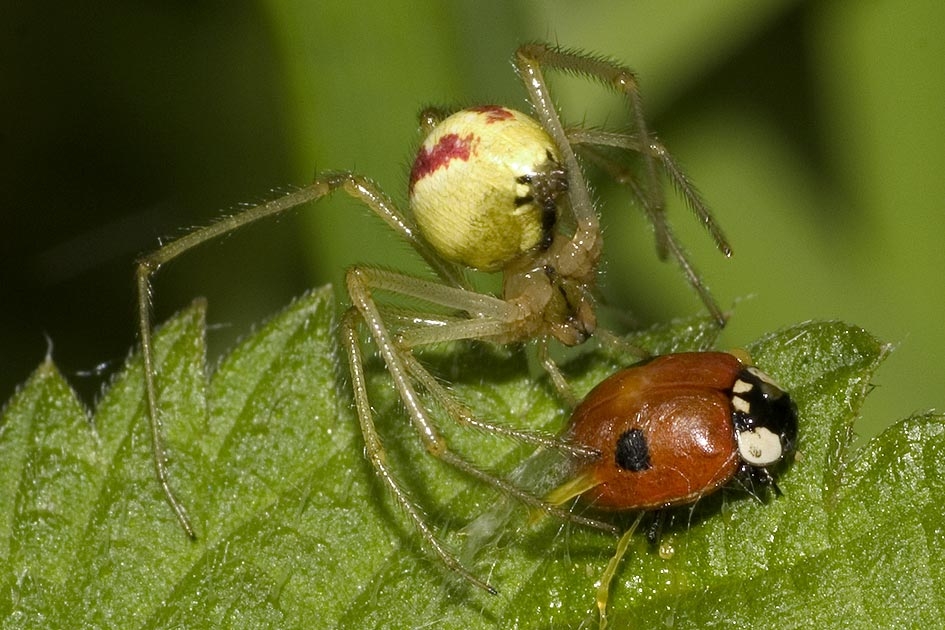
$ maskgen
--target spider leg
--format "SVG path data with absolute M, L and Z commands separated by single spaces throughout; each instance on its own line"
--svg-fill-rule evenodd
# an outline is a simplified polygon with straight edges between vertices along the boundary
M 421 300 L 430 304 L 466 313 L 475 313 L 475 317 L 444 317 L 434 320 L 424 320 L 424 324 L 407 325 L 397 331 L 395 345 L 400 348 L 404 366 L 414 379 L 432 394 L 455 422 L 478 427 L 527 442 L 568 451 L 575 457 L 586 457 L 592 454 L 574 446 L 533 433 L 493 424 L 473 417 L 412 355 L 411 349 L 436 343 L 465 340 L 516 341 L 522 337 L 524 314 L 517 306 L 496 297 L 413 277 L 396 272 L 372 267 L 360 267 L 351 271 L 360 277 L 366 291 L 381 291 Z M 564 402 L 571 407 L 576 405 L 577 400 L 565 377 L 548 352 L 548 337 L 540 337 L 538 341 L 538 358 Z
M 540 67 L 545 66 L 567 73 L 582 75 L 595 79 L 626 97 L 634 127 L 641 138 L 651 138 L 643 111 L 642 102 L 636 77 L 630 69 L 609 60 L 559 48 L 540 43 L 525 44 L 518 49 L 515 63 L 535 106 L 538 117 L 560 147 L 568 147 L 564 153 L 566 169 L 575 173 L 570 177 L 580 179 L 579 171 L 565 131 L 551 101 Z M 657 212 L 661 212 L 664 204 L 662 190 L 655 158 L 648 152 L 642 152 L 646 165 L 646 184 L 644 188 L 649 206 Z M 581 199 L 574 213 L 595 214 L 588 197 L 586 204 Z M 582 189 L 587 190 L 582 182 Z M 576 219 L 581 222 L 582 216 Z
M 613 355 L 622 359 L 628 355 L 635 358 L 636 362 L 653 357 L 652 353 L 607 329 L 602 328 L 595 331 L 595 337 L 600 347 Z
M 282 214 L 299 206 L 319 199 L 341 189 L 351 196 L 362 201 L 417 251 L 446 282 L 459 286 L 465 286 L 465 281 L 457 266 L 442 261 L 422 238 L 413 224 L 377 186 L 367 178 L 349 172 L 339 172 L 319 175 L 313 183 L 271 201 L 222 218 L 207 226 L 193 231 L 138 259 L 135 276 L 137 291 L 138 323 L 144 370 L 146 403 L 155 474 L 167 501 L 188 537 L 195 538 L 196 534 L 186 509 L 171 485 L 167 465 L 167 454 L 160 411 L 151 328 L 151 279 L 160 267 L 198 246 L 260 220 Z
M 382 478 L 400 505 L 411 519 L 423 538 L 447 567 L 478 587 L 491 594 L 498 594 L 493 587 L 478 578 L 463 566 L 454 555 L 439 539 L 427 523 L 422 513 L 399 482 L 387 463 L 386 452 L 373 420 L 373 415 L 367 395 L 367 390 L 357 325 L 360 318 L 357 310 L 352 307 L 346 313 L 342 326 L 343 343 L 348 356 L 353 391 L 361 429 L 365 442 L 365 451 L 378 475 Z
M 588 257 L 596 264 L 601 245 L 599 220 L 581 170 L 562 123 L 554 105 L 541 69 L 543 63 L 569 71 L 569 63 L 581 58 L 541 44 L 529 44 L 519 48 L 514 59 L 514 64 L 525 86 L 538 119 L 557 145 L 568 179 L 568 195 L 576 224 L 574 237 L 570 240 L 572 251 L 567 254 L 579 261 Z
M 458 423 L 482 428 L 528 442 L 568 451 L 579 458 L 590 455 L 573 446 L 564 446 L 558 439 L 548 443 L 547 438 L 473 418 L 409 352 L 412 348 L 444 342 L 466 340 L 516 341 L 522 338 L 524 314 L 516 305 L 492 296 L 445 285 L 387 270 L 370 267 L 360 267 L 357 272 L 372 291 L 385 291 L 402 296 L 415 298 L 431 304 L 466 313 L 475 313 L 475 317 L 448 317 L 417 319 L 423 324 L 411 324 L 409 317 L 403 315 L 399 318 L 407 323 L 396 333 L 396 344 L 402 348 L 405 366 L 414 378 L 428 390 Z M 574 393 L 563 374 L 549 353 L 547 337 L 541 336 L 537 344 L 539 361 L 548 374 L 560 397 L 569 407 L 574 407 L 577 401 Z M 645 352 L 606 332 L 602 332 L 602 340 L 611 346 L 641 357 L 649 356 Z
M 409 351 L 413 348 L 443 342 L 477 339 L 486 340 L 515 341 L 523 337 L 521 332 L 525 325 L 522 320 L 527 316 L 516 305 L 490 295 L 449 286 L 392 271 L 371 267 L 360 267 L 352 271 L 362 278 L 360 282 L 368 291 L 383 291 L 424 301 L 430 304 L 466 313 L 475 313 L 475 317 L 445 317 L 437 319 L 435 324 L 407 325 L 396 333 L 396 345 L 402 348 L 405 365 L 417 381 L 439 400 L 454 419 L 462 424 L 471 424 L 533 443 L 561 448 L 560 443 L 551 444 L 530 434 L 478 420 L 472 421 L 469 412 L 456 403 L 454 398 L 419 364 Z M 547 338 L 541 337 L 538 345 L 539 359 L 563 400 L 573 406 L 576 400 L 565 378 L 548 353 Z
M 658 159 L 664 172 L 700 222 L 711 235 L 721 253 L 727 257 L 732 255 L 732 249 L 720 227 L 715 221 L 707 205 L 694 185 L 663 144 L 652 138 L 648 144 L 641 143 L 635 135 L 579 128 L 567 129 L 568 139 L 574 144 L 580 145 L 582 153 L 610 173 L 619 183 L 625 183 L 635 177 L 630 169 L 599 151 L 594 151 L 593 146 L 607 146 L 639 153 L 649 153 Z M 645 197 L 637 197 L 649 215 L 654 210 L 647 206 Z
M 626 186 L 641 204 L 658 237 L 658 244 L 677 261 L 684 275 L 720 327 L 724 327 L 727 318 L 718 305 L 667 221 L 663 211 L 654 209 L 648 205 L 645 193 L 640 188 L 631 170 L 591 145 L 581 147 L 581 152 L 610 174 L 615 181 Z M 731 249 L 726 240 L 693 187 L 685 180 L 689 192 L 686 196 L 692 195 L 690 205 L 701 210 L 694 210 L 697 215 L 713 236 L 720 250 L 727 256 L 731 254 Z M 597 137 L 597 133 L 589 132 L 580 136 Z M 618 134 L 605 134 L 611 137 Z
M 412 352 L 405 350 L 402 355 L 405 366 L 413 379 L 426 390 L 457 424 L 501 435 L 515 440 L 561 451 L 577 459 L 595 458 L 600 456 L 599 451 L 570 443 L 544 432 L 524 430 L 501 424 L 493 423 L 477 417 L 454 397 L 416 358 Z
M 720 325 L 724 325 L 725 318 L 670 230 L 665 219 L 665 203 L 659 172 L 665 171 L 712 235 L 723 254 L 730 255 L 731 249 L 695 190 L 671 156 L 649 131 L 644 114 L 637 79 L 630 69 L 609 60 L 534 42 L 520 47 L 515 58 L 516 67 L 530 95 L 538 117 L 558 145 L 568 172 L 573 211 L 578 225 L 575 243 L 586 236 L 581 232 L 583 225 L 588 230 L 597 230 L 597 219 L 570 143 L 581 143 L 581 137 L 573 131 L 565 130 L 551 100 L 541 67 L 546 66 L 563 72 L 582 75 L 595 79 L 623 95 L 627 101 L 635 134 L 621 136 L 629 146 L 621 146 L 639 153 L 645 162 L 642 185 L 621 174 L 617 180 L 629 186 L 643 207 L 655 230 L 658 252 L 662 258 L 668 253 L 678 260 L 689 281 Z M 585 132 L 587 138 L 595 137 L 593 132 Z M 599 140 L 608 134 L 599 133 Z M 622 134 L 609 134 L 618 137 Z
M 564 520 L 614 533 L 613 526 L 551 505 L 527 491 L 478 467 L 452 451 L 438 429 L 414 384 L 418 383 L 438 401 L 456 421 L 488 429 L 497 428 L 499 433 L 551 446 L 560 446 L 556 440 L 522 432 L 474 419 L 435 379 L 412 355 L 412 346 L 391 334 L 372 295 L 373 291 L 382 290 L 406 296 L 413 296 L 435 304 L 461 308 L 461 296 L 476 304 L 488 296 L 449 287 L 389 271 L 366 267 L 352 267 L 346 277 L 348 293 L 357 314 L 366 327 L 384 361 L 409 418 L 427 451 L 436 458 L 518 500 Z M 425 539 L 446 565 L 481 588 L 493 592 L 487 584 L 473 577 L 435 535 L 420 510 L 391 472 L 386 463 L 385 449 L 376 431 L 366 391 L 362 358 L 353 314 L 346 317 L 345 338 L 359 418 L 365 437 L 365 448 L 373 465 Z M 481 322 L 477 318 L 469 321 L 487 326 L 463 327 L 458 330 L 494 331 L 499 323 Z M 437 327 L 434 332 L 446 332 L 438 341 L 467 338 L 446 327 Z M 421 288 L 429 286 L 441 290 L 437 296 L 426 294 Z M 590 454 L 580 449 L 568 449 L 585 458 Z M 495 298 L 489 298 L 509 308 L 509 305 Z M 473 308 L 472 304 L 466 303 L 465 308 Z
M 568 382 L 561 370 L 551 356 L 548 344 L 548 338 L 542 337 L 538 342 L 538 359 L 554 385 L 559 395 L 569 408 L 572 409 L 577 406 L 578 400 L 571 386 Z

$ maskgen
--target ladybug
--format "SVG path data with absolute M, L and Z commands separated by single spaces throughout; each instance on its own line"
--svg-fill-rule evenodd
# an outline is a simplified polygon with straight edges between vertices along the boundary
M 727 352 L 693 352 L 659 356 L 616 373 L 596 386 L 576 408 L 564 435 L 568 441 L 597 450 L 601 456 L 581 461 L 575 476 L 548 496 L 549 503 L 560 504 L 575 496 L 602 510 L 657 510 L 692 503 L 737 478 L 747 487 L 770 487 L 780 494 L 769 469 L 795 452 L 798 428 L 796 409 L 789 396 L 769 376 Z

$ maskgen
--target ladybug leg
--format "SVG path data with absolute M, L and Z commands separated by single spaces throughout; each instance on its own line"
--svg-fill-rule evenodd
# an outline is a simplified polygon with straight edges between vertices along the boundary
M 653 517 L 646 531 L 646 537 L 648 542 L 654 546 L 659 543 L 662 535 L 663 528 L 665 524 L 668 512 L 668 508 L 663 508 L 654 512 Z
M 766 488 L 771 488 L 775 495 L 779 497 L 783 494 L 769 470 L 765 467 L 747 465 L 743 465 L 736 474 L 736 478 L 742 487 L 757 500 L 763 502 L 764 500 L 764 492 Z
M 767 468 L 763 468 L 758 470 L 761 472 L 759 473 L 763 475 L 762 481 L 766 486 L 771 488 L 775 495 L 779 497 L 783 496 L 783 494 L 770 472 Z

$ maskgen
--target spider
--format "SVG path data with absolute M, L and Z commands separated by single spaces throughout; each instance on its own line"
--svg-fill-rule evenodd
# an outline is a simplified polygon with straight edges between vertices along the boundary
M 550 340 L 574 347 L 596 334 L 606 342 L 618 343 L 616 336 L 597 330 L 594 291 L 602 244 L 598 218 L 576 152 L 624 184 L 652 223 L 660 256 L 672 255 L 720 326 L 725 319 L 668 226 L 659 172 L 666 175 L 727 257 L 732 251 L 702 200 L 663 145 L 651 133 L 644 118 L 636 77 L 628 68 L 605 59 L 538 43 L 520 46 L 513 60 L 534 111 L 534 117 L 500 106 L 475 107 L 450 113 L 429 108 L 420 114 L 420 127 L 425 136 L 410 173 L 408 214 L 402 211 L 372 180 L 351 172 L 321 172 L 309 185 L 191 232 L 140 258 L 135 271 L 147 409 L 155 474 L 166 499 L 189 538 L 196 538 L 186 508 L 176 496 L 168 474 L 152 342 L 150 282 L 157 269 L 193 248 L 238 229 L 341 190 L 366 205 L 429 264 L 439 280 L 429 280 L 371 266 L 353 266 L 346 271 L 346 289 L 351 303 L 340 323 L 341 342 L 347 354 L 354 400 L 368 460 L 433 551 L 450 569 L 491 594 L 495 589 L 468 570 L 439 538 L 389 465 L 368 397 L 362 351 L 362 325 L 380 354 L 409 419 L 427 451 L 437 458 L 519 500 L 570 521 L 616 533 L 613 526 L 563 510 L 486 471 L 451 450 L 433 419 L 431 401 L 456 422 L 587 458 L 600 457 L 599 452 L 547 435 L 495 424 L 476 417 L 419 362 L 413 350 L 435 343 L 467 339 L 512 345 L 535 340 L 540 361 L 565 401 L 574 402 L 567 381 L 548 353 Z M 629 133 L 564 126 L 556 111 L 543 74 L 544 67 L 600 81 L 625 97 L 633 129 Z M 496 294 L 476 292 L 466 277 L 466 268 L 502 274 L 502 289 Z M 407 312 L 378 300 L 379 292 L 426 304 L 431 312 Z M 639 176 L 625 162 L 634 155 L 643 160 Z

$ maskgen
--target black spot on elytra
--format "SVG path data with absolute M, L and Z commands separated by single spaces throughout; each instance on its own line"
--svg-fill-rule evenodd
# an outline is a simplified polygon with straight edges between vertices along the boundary
M 615 454 L 615 460 L 618 467 L 635 472 L 647 470 L 651 467 L 647 442 L 642 430 L 638 429 L 630 429 L 622 434 L 618 439 Z

